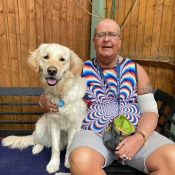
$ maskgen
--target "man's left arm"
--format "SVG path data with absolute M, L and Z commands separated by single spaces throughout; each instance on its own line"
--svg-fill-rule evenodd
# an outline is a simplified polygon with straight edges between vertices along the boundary
M 157 105 L 152 92 L 152 87 L 149 79 L 148 76 L 145 71 L 141 66 L 137 64 L 138 80 L 138 92 L 137 90 L 138 96 L 138 103 L 141 113 L 140 119 L 139 119 L 137 127 L 136 132 L 134 135 L 124 138 L 121 143 L 119 143 L 116 149 L 116 153 L 121 159 L 124 152 L 128 157 L 132 158 L 137 152 L 144 144 L 149 136 L 153 133 L 157 125 L 158 118 Z
M 138 104 L 140 108 L 141 114 L 141 116 L 139 120 L 136 133 L 140 134 L 143 137 L 145 137 L 145 140 L 153 133 L 157 125 L 158 119 L 158 115 L 157 104 L 154 98 L 152 91 L 152 87 L 148 76 L 145 71 L 141 66 L 137 64 L 138 76 Z M 142 134 L 143 132 L 143 136 Z

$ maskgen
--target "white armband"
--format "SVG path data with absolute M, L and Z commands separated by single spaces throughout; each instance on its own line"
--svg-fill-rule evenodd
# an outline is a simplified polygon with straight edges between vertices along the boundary
M 138 103 L 140 110 L 141 114 L 148 112 L 154 112 L 158 114 L 157 104 L 152 93 L 147 93 L 149 94 L 138 95 Z

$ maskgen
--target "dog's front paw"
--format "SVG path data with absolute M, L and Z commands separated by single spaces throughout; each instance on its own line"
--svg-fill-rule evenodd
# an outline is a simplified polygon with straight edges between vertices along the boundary
M 53 161 L 49 162 L 49 163 L 46 168 L 46 169 L 48 172 L 49 173 L 53 173 L 59 170 L 59 164 L 61 163 L 58 162 L 54 162 Z
M 69 160 L 68 155 L 67 153 L 66 153 L 64 165 L 66 166 L 64 167 L 70 168 Z
M 66 159 L 64 164 L 66 168 L 70 168 L 70 165 L 68 159 L 67 161 Z
M 42 144 L 38 144 L 34 146 L 32 150 L 33 154 L 36 154 L 42 151 L 44 147 Z

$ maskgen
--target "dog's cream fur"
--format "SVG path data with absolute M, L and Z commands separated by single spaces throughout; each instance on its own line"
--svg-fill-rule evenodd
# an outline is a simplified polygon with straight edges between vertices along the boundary
M 64 101 L 64 106 L 59 108 L 59 112 L 55 113 L 46 113 L 40 118 L 36 124 L 36 127 L 32 135 L 28 136 L 11 136 L 4 138 L 2 142 L 4 146 L 8 146 L 12 148 L 17 148 L 21 149 L 25 148 L 30 145 L 34 145 L 33 150 L 33 154 L 36 154 L 43 150 L 44 146 L 48 147 L 52 147 L 52 152 L 51 159 L 46 168 L 46 170 L 50 173 L 56 172 L 59 168 L 60 162 L 60 150 L 64 149 L 67 144 L 67 147 L 65 161 L 65 166 L 69 167 L 68 159 L 70 146 L 74 137 L 75 133 L 79 131 L 81 127 L 83 118 L 85 117 L 86 111 L 86 105 L 82 99 L 86 91 L 86 85 L 85 80 L 80 76 L 83 65 L 83 63 L 79 57 L 72 51 L 68 48 L 58 44 L 42 44 L 38 49 L 31 53 L 28 59 L 28 63 L 32 69 L 38 72 L 48 98 L 56 105 L 60 99 Z

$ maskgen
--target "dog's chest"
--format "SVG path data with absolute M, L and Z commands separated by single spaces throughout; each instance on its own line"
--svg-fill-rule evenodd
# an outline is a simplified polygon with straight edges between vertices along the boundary
M 59 123 L 60 129 L 63 130 L 67 131 L 68 129 L 68 127 L 69 129 L 71 125 L 71 121 L 66 118 L 64 118 L 60 120 Z
M 67 115 L 60 115 L 60 112 L 53 114 L 48 114 L 49 116 L 48 117 L 49 121 L 48 125 L 50 122 L 54 122 L 57 126 L 58 124 L 59 129 L 67 131 L 68 129 L 69 128 L 70 128 L 72 122 L 70 121 L 70 117 Z

